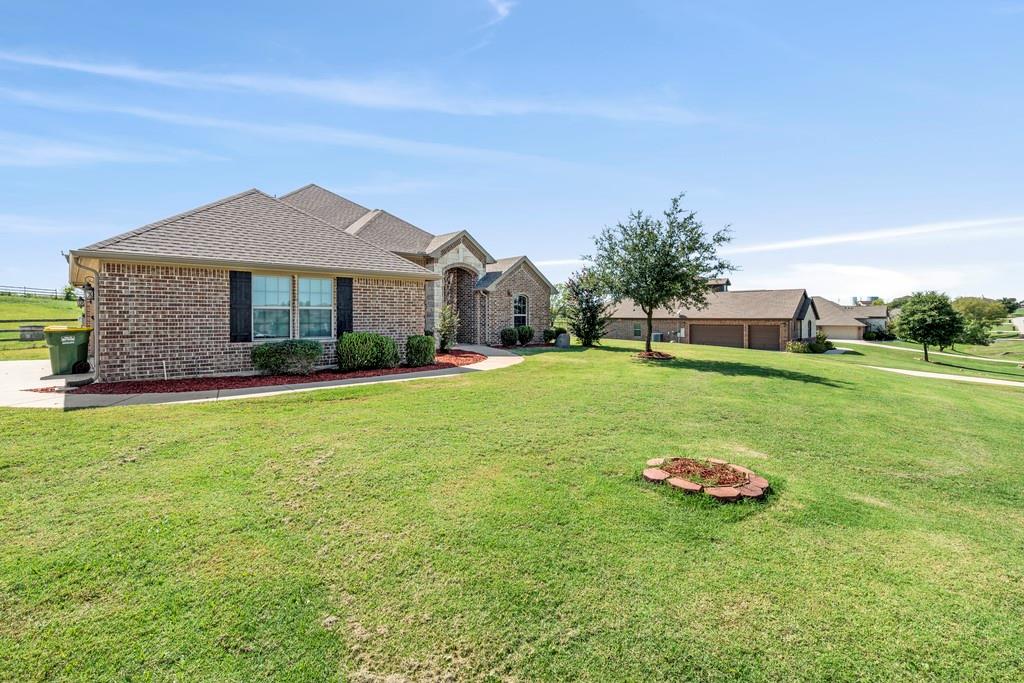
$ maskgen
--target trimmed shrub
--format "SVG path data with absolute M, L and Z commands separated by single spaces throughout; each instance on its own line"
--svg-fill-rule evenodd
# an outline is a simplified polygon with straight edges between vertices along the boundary
M 824 352 L 828 350 L 825 344 L 817 341 L 813 341 L 807 345 L 811 353 L 819 354 Z
M 557 325 L 554 329 L 555 338 L 556 340 L 559 335 L 568 333 L 568 329 Z
M 350 332 L 342 335 L 339 339 L 337 349 L 339 366 L 341 370 L 358 370 L 392 368 L 399 364 L 399 356 L 397 345 L 393 339 L 381 334 L 369 332 Z
M 542 332 L 542 338 L 544 343 L 547 344 L 552 343 L 557 337 L 554 329 L 550 328 L 545 328 Z
M 523 325 L 516 328 L 517 337 L 520 344 L 525 345 L 529 343 L 534 337 L 534 331 L 532 327 L 528 325 Z
M 792 353 L 810 353 L 811 351 L 808 343 L 798 340 L 789 340 L 786 345 L 786 351 Z
M 406 348 L 406 365 L 412 367 L 419 367 L 433 364 L 435 359 L 435 345 L 433 336 L 421 335 L 416 335 L 407 337 Z
M 515 346 L 518 342 L 518 333 L 516 328 L 510 327 L 501 329 L 500 338 L 502 346 Z
M 323 346 L 320 342 L 312 340 L 291 339 L 282 341 L 264 343 L 253 346 L 250 353 L 253 364 L 256 369 L 268 374 L 284 374 L 307 375 L 313 371 L 316 361 L 322 356 Z
M 815 353 L 820 353 L 826 350 L 831 350 L 835 348 L 834 344 L 828 339 L 825 333 L 819 330 L 816 334 L 816 343 L 825 347 L 820 351 L 815 351 Z M 812 350 L 813 348 L 815 342 L 812 342 Z

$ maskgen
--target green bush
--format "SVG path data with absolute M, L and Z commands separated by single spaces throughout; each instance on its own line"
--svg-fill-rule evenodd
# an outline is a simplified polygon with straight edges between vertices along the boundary
M 515 346 L 518 342 L 518 333 L 515 327 L 506 327 L 501 330 L 500 334 L 501 344 L 504 346 Z
M 817 354 L 824 353 L 828 348 L 824 343 L 817 341 L 813 341 L 808 344 L 809 352 Z
M 397 345 L 393 339 L 381 334 L 369 332 L 350 332 L 342 335 L 338 342 L 338 359 L 340 370 L 357 370 L 391 368 L 399 365 L 399 356 Z
M 792 353 L 810 353 L 811 351 L 808 343 L 798 340 L 789 340 L 786 345 L 786 351 Z
M 435 359 L 435 345 L 433 336 L 421 335 L 416 335 L 407 337 L 406 348 L 406 365 L 412 367 L 419 367 L 433 364 Z
M 532 327 L 528 325 L 523 325 L 516 328 L 517 337 L 520 344 L 525 345 L 531 342 L 534 337 L 534 331 Z
M 552 343 L 557 337 L 554 329 L 550 328 L 545 328 L 542 332 L 542 339 L 545 344 Z
M 559 335 L 568 333 L 568 329 L 557 325 L 554 329 L 555 338 L 556 340 Z
M 834 344 L 829 340 L 824 332 L 819 330 L 816 334 L 816 341 L 811 343 L 812 351 L 815 343 L 823 347 L 821 351 L 815 351 L 815 353 L 820 353 L 826 350 L 831 350 L 835 348 Z
M 320 342 L 309 340 L 290 339 L 285 341 L 263 343 L 252 347 L 251 352 L 252 363 L 256 369 L 268 374 L 286 374 L 307 375 L 312 372 L 316 362 L 322 355 L 324 347 Z

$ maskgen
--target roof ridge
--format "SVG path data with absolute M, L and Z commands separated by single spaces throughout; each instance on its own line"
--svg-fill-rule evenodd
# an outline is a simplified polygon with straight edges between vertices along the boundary
M 351 235 L 356 235 L 382 211 L 379 209 L 368 209 L 366 212 L 350 225 L 343 229 L 343 231 Z
M 425 272 L 432 272 L 425 268 L 403 258 L 353 233 L 348 233 L 347 230 L 341 230 L 335 225 L 288 203 L 276 198 L 256 190 L 270 199 L 290 209 L 298 212 L 312 219 L 363 243 L 371 247 L 381 253 L 385 254 L 389 257 L 406 261 L 414 267 Z
M 257 188 L 250 189 L 171 216 L 139 227 L 89 245 L 82 249 L 92 249 L 103 248 L 117 243 L 129 238 L 145 233 L 174 221 L 189 217 L 229 202 L 254 193 L 269 197 L 276 200 Z
M 374 209 L 377 211 L 398 220 L 427 235 L 432 239 L 438 236 L 420 227 L 419 226 L 384 209 Z
M 308 189 L 312 187 L 316 187 L 320 189 L 325 189 L 315 183 L 311 182 L 290 192 L 283 194 L 275 198 L 282 199 L 289 197 L 302 191 Z

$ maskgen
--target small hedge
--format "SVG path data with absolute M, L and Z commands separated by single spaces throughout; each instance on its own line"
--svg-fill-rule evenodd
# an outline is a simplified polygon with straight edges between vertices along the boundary
M 534 339 L 534 331 L 532 327 L 528 325 L 523 325 L 516 328 L 517 339 L 520 344 L 525 345 Z
M 350 332 L 344 334 L 339 338 L 337 349 L 339 368 L 344 371 L 391 368 L 396 367 L 399 363 L 399 354 L 397 345 L 393 339 L 381 334 L 369 332 Z
M 542 339 L 545 344 L 549 344 L 553 342 L 557 337 L 554 329 L 550 328 L 545 328 L 542 332 Z
M 786 351 L 792 353 L 811 353 L 808 343 L 798 340 L 791 340 L 786 343 Z
M 556 326 L 554 329 L 555 339 L 562 334 L 568 334 L 568 330 L 564 327 Z
M 501 330 L 500 335 L 501 342 L 503 346 L 515 346 L 518 342 L 518 333 L 515 327 L 506 327 Z
M 421 335 L 416 335 L 407 337 L 406 348 L 406 365 L 412 367 L 419 367 L 433 364 L 435 359 L 435 344 L 433 336 Z
M 323 345 L 319 342 L 311 340 L 290 339 L 285 341 L 263 343 L 252 347 L 251 352 L 252 363 L 256 369 L 270 375 L 281 374 L 307 375 L 311 374 L 317 361 L 323 354 Z

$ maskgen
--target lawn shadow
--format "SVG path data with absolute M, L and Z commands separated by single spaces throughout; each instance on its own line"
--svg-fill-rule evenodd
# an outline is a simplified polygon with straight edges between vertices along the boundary
M 821 385 L 830 387 L 848 389 L 852 385 L 848 382 L 833 380 L 819 376 L 797 371 L 768 367 L 760 365 L 732 361 L 700 360 L 679 357 L 670 361 L 662 361 L 642 359 L 635 359 L 640 363 L 661 368 L 715 373 L 726 376 L 746 376 L 788 380 Z
M 1017 372 L 1009 372 L 985 368 L 983 369 L 959 365 L 953 363 L 941 361 L 930 361 L 929 365 L 938 365 L 951 368 L 976 372 L 982 372 L 986 374 L 992 374 L 1005 375 L 1024 381 L 1024 374 Z

